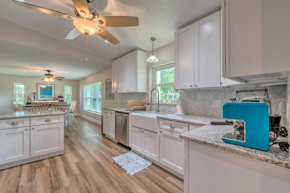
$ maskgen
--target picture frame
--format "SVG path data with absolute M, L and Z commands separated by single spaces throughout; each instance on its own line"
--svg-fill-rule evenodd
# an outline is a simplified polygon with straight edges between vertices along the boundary
M 112 79 L 106 79 L 105 82 L 105 96 L 106 100 L 114 100 L 114 95 L 112 91 L 112 85 L 113 87 L 112 83 Z
M 53 84 L 49 84 L 37 83 L 37 100 L 43 100 L 41 101 L 48 100 L 53 100 L 55 95 L 55 85 Z

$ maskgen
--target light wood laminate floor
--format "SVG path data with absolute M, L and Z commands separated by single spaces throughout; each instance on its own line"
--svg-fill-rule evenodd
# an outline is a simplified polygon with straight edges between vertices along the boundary
M 83 193 L 88 192 L 92 193 L 103 192 L 113 193 L 132 192 L 136 193 L 147 192 L 170 192 L 174 193 L 183 192 L 183 182 L 173 176 L 169 173 L 160 168 L 155 165 L 150 166 L 148 170 L 144 170 L 136 174 L 132 177 L 128 175 L 117 165 L 112 161 L 111 157 L 124 153 L 129 151 L 129 150 L 107 139 L 101 135 L 100 129 L 97 125 L 77 116 L 76 122 L 77 126 L 65 129 L 65 154 L 63 155 L 24 165 L 0 171 L 0 192 L 14 193 L 18 192 L 23 193 L 40 193 L 44 192 L 67 193 L 73 193 L 78 192 Z

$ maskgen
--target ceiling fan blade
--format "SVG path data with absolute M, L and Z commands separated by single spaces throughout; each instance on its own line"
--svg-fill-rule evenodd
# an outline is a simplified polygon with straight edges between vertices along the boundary
M 50 78 L 62 81 L 64 78 L 65 77 L 52 77 Z
M 21 2 L 17 0 L 13 0 L 14 3 L 20 6 L 31 9 L 37 11 L 48 14 L 58 16 L 63 18 L 68 19 L 74 20 L 76 17 L 63 13 L 56 11 L 48 9 L 38 6 L 22 2 Z
M 130 16 L 105 16 L 103 17 L 99 17 L 94 19 L 94 22 L 97 22 L 99 26 L 116 27 L 128 27 L 137 26 L 139 25 L 139 21 L 138 17 Z
M 73 3 L 79 14 L 83 16 L 84 17 L 88 18 L 90 17 L 90 13 L 88 5 L 87 0 L 72 0 Z
M 96 34 L 100 35 L 99 36 L 113 44 L 115 44 L 115 45 L 120 43 L 115 37 L 108 32 L 102 28 L 100 26 L 100 29 Z
M 70 40 L 72 40 L 76 38 L 80 35 L 82 34 L 77 28 L 73 28 L 67 35 L 65 38 L 65 39 Z

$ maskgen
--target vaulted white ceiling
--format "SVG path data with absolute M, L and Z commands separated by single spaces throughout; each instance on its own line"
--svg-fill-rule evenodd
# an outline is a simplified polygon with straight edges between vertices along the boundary
M 211 13 L 219 9 L 221 5 L 220 0 L 96 0 L 88 5 L 92 8 L 95 9 L 100 16 L 107 16 L 111 15 L 118 16 L 135 16 L 139 17 L 140 26 L 127 28 L 105 28 L 121 42 L 117 45 L 106 44 L 101 38 L 96 35 L 89 37 L 89 47 L 91 60 L 87 62 L 83 61 L 85 54 L 85 39 L 84 34 L 74 40 L 66 40 L 64 39 L 67 34 L 73 27 L 72 21 L 57 17 L 58 16 L 48 15 L 20 7 L 16 5 L 10 0 L 0 0 L 0 17 L 4 18 L 3 23 L 9 21 L 24 27 L 39 33 L 36 38 L 43 38 L 47 41 L 59 41 L 62 46 L 66 45 L 66 51 L 58 48 L 53 49 L 53 45 L 37 45 L 42 48 L 35 50 L 35 45 L 24 40 L 19 37 L 19 41 L 10 40 L 14 37 L 0 37 L 0 52 L 6 54 L 4 64 L 0 57 L 0 72 L 4 69 L 3 64 L 7 70 L 10 65 L 14 66 L 23 59 L 20 55 L 30 57 L 26 63 L 32 63 L 31 69 L 40 61 L 33 62 L 35 54 L 47 53 L 43 56 L 48 64 L 39 66 L 39 68 L 47 68 L 51 57 L 53 65 L 57 67 L 58 72 L 67 71 L 67 75 L 63 73 L 59 74 L 69 78 L 78 79 L 101 70 L 110 65 L 110 61 L 136 49 L 151 51 L 151 44 L 150 37 L 157 37 L 155 44 L 157 48 L 174 41 L 174 32 L 198 19 Z M 26 0 L 25 2 L 73 15 L 74 16 L 72 0 Z M 16 50 L 14 54 L 8 51 L 9 49 Z M 15 54 L 19 55 L 18 60 L 13 58 Z M 16 44 L 24 44 L 23 47 L 19 48 Z M 28 64 L 23 64 L 23 68 L 27 68 Z M 16 74 L 13 70 L 10 69 L 11 73 Z M 32 75 L 27 71 L 25 75 Z M 21 36 L 20 32 L 16 33 Z M 47 37 L 40 35 L 45 34 Z M 68 69 L 69 64 L 72 66 Z

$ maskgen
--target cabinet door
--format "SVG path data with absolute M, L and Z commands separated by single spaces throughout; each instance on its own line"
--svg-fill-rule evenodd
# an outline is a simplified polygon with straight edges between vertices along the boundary
M 135 150 L 141 153 L 142 153 L 142 134 L 141 130 L 135 127 L 131 126 L 130 127 L 130 147 Z
M 59 151 L 64 150 L 64 126 L 63 122 L 58 124 L 54 124 L 37 126 L 33 126 L 31 129 L 31 157 L 39 156 L 42 155 Z
M 113 92 L 115 93 L 122 92 L 122 59 L 118 59 L 112 62 L 112 82 Z
M 109 116 L 108 121 L 108 135 L 110 138 L 115 139 L 115 117 L 113 116 Z
M 154 160 L 159 162 L 159 134 L 157 133 L 151 132 L 144 130 L 142 131 L 143 135 L 143 154 Z
M 175 88 L 178 89 L 182 89 L 193 88 L 194 86 L 194 35 L 193 26 L 191 25 L 177 31 L 175 34 Z
M 221 82 L 221 32 L 220 11 L 213 14 L 198 21 L 194 24 L 195 40 L 195 84 L 198 87 L 219 87 Z
M 104 123 L 103 128 L 103 132 L 105 135 L 109 135 L 109 126 L 110 128 L 109 121 L 109 117 L 105 112 L 103 119 L 103 125 Z
M 130 78 L 131 74 L 130 67 L 131 66 L 130 61 L 130 55 L 125 55 L 127 56 L 122 57 L 122 92 L 130 92 Z
M 138 76 L 137 65 L 137 52 L 132 52 L 134 53 L 130 54 L 130 92 L 137 92 L 138 90 L 138 84 L 137 86 L 138 81 L 137 76 Z
M 30 142 L 29 131 L 29 126 L 24 128 L 10 129 L 0 130 L 0 164 L 3 164 L 18 161 L 29 158 L 29 146 Z
M 178 133 L 163 130 L 161 131 L 160 132 L 160 163 L 181 174 L 185 173 L 184 172 L 184 163 L 183 165 L 184 159 L 184 148 L 183 139 L 179 138 L 179 133 Z

